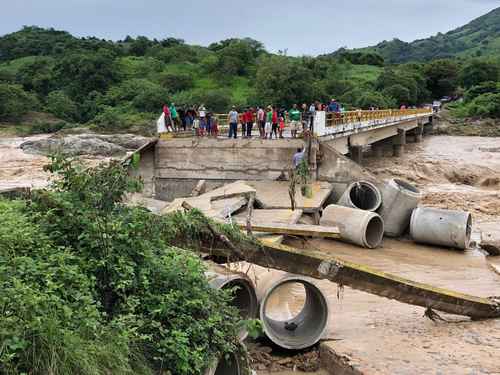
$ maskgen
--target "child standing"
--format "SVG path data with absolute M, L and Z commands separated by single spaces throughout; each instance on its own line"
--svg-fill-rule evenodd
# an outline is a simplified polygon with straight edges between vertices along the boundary
M 280 138 L 284 138 L 283 134 L 285 127 L 285 122 L 283 117 L 280 117 L 279 122 L 279 136 Z

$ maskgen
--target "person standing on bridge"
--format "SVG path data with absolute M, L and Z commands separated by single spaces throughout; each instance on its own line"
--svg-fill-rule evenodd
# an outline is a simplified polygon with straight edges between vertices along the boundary
M 272 139 L 272 123 L 273 111 L 271 106 L 268 106 L 266 115 L 265 134 L 265 138 L 266 140 L 269 136 L 269 139 Z
M 176 132 L 179 130 L 179 118 L 177 110 L 175 106 L 175 103 L 171 103 L 169 108 L 171 115 L 173 127 Z
M 163 107 L 164 118 L 165 126 L 167 132 L 172 132 L 172 120 L 171 113 L 169 107 L 165 104 Z
M 260 137 L 265 139 L 265 112 L 263 108 L 259 106 L 257 112 L 257 122 L 259 130 L 260 136 Z
M 237 136 L 237 127 L 239 116 L 238 112 L 236 110 L 235 106 L 232 106 L 232 110 L 230 111 L 228 115 L 229 129 L 229 138 L 230 138 L 234 137 L 236 140 Z
M 272 134 L 276 135 L 275 136 L 275 139 L 278 139 L 278 121 L 279 121 L 278 117 L 278 113 L 276 107 L 273 107 L 271 108 L 272 112 L 272 127 L 271 140 L 272 138 Z
M 294 104 L 292 109 L 289 112 L 290 126 L 292 138 L 296 138 L 297 136 L 297 130 L 298 132 L 300 126 L 301 114 L 298 108 L 297 104 Z
M 246 132 L 246 136 L 247 138 L 251 138 L 252 134 L 253 124 L 253 109 L 251 108 L 247 108 L 247 111 L 245 112 Z
M 205 135 L 206 123 L 206 109 L 204 105 L 202 103 L 198 108 L 198 113 L 200 125 L 199 127 L 200 129 L 200 135 L 203 136 Z

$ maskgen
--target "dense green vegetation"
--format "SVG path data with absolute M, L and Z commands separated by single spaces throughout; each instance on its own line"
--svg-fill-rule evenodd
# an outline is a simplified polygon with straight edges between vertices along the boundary
M 179 107 L 203 104 L 212 111 L 227 111 L 229 106 L 265 105 L 272 104 L 287 107 L 294 103 L 309 103 L 316 100 L 326 102 L 332 97 L 339 99 L 347 108 L 392 107 L 402 104 L 413 105 L 429 101 L 434 93 L 428 90 L 424 65 L 410 66 L 411 76 L 406 75 L 406 66 L 384 68 L 384 60 L 377 54 L 345 53 L 340 56 L 292 57 L 268 53 L 260 42 L 250 39 L 229 39 L 203 47 L 187 45 L 181 40 L 170 38 L 159 41 L 141 37 L 114 42 L 92 38 L 76 38 L 65 32 L 26 26 L 20 31 L 0 37 L 0 95 L 2 102 L 0 109 L 0 121 L 19 121 L 26 112 L 39 111 L 48 112 L 67 123 L 94 125 L 97 129 L 114 130 L 132 127 L 149 127 L 157 116 L 164 102 L 175 102 Z M 39 128 L 47 128 L 43 123 Z
M 413 42 L 409 43 L 396 39 L 389 41 L 384 41 L 375 46 L 356 50 L 356 52 L 361 52 L 376 53 L 382 56 L 386 62 L 393 63 L 403 63 L 413 61 L 428 61 L 432 59 L 438 59 L 459 57 L 464 58 L 488 56 L 498 56 L 500 53 L 500 7 L 485 15 L 474 20 L 468 24 L 444 34 L 440 33 L 435 36 L 425 39 L 417 40 Z M 344 49 L 338 53 L 345 53 Z
M 200 374 L 214 358 L 236 350 L 237 334 L 240 324 L 236 309 L 229 306 L 230 294 L 210 288 L 204 275 L 204 266 L 195 253 L 185 249 L 197 249 L 203 236 L 210 237 L 205 218 L 198 212 L 158 217 L 141 208 L 129 208 L 120 203 L 124 193 L 138 190 L 140 183 L 128 177 L 125 169 L 117 163 L 86 170 L 77 163 L 56 157 L 48 168 L 56 174 L 52 189 L 34 192 L 29 200 L 19 201 L 0 200 L 0 374 L 121 374 Z M 221 230 L 236 244 L 242 236 L 231 228 L 221 226 Z
M 204 104 L 210 111 L 225 112 L 232 105 L 240 107 L 272 104 L 287 107 L 294 103 L 327 102 L 334 96 L 348 109 L 377 107 L 381 108 L 420 105 L 445 96 L 459 96 L 466 92 L 465 100 L 454 113 L 463 116 L 496 116 L 496 83 L 499 79 L 499 53 L 500 45 L 499 26 L 500 8 L 461 28 L 436 37 L 408 44 L 398 41 L 381 43 L 377 47 L 353 51 L 342 49 L 332 54 L 315 57 L 294 57 L 268 53 L 260 42 L 250 39 L 227 39 L 205 47 L 189 45 L 178 39 L 151 40 L 145 37 L 127 38 L 116 42 L 91 38 L 76 38 L 66 32 L 35 27 L 26 27 L 17 32 L 0 37 L 0 122 L 20 122 L 26 112 L 48 112 L 58 119 L 57 124 L 35 124 L 35 129 L 58 129 L 62 126 L 87 125 L 103 131 L 118 131 L 122 129 L 151 130 L 163 104 L 175 102 L 178 107 L 189 107 Z

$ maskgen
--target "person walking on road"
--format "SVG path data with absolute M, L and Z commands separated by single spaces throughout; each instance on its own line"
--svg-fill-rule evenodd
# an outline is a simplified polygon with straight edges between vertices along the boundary
M 229 138 L 235 137 L 234 138 L 235 140 L 237 137 L 237 126 L 239 118 L 239 115 L 234 105 L 228 115 L 229 125 Z

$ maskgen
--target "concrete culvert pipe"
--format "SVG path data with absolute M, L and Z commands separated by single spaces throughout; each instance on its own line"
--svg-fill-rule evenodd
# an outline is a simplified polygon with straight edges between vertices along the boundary
M 233 296 L 232 304 L 238 308 L 242 319 L 252 319 L 257 317 L 258 311 L 258 304 L 254 285 L 248 276 L 239 272 L 234 272 L 227 268 L 211 262 L 206 262 L 208 269 L 205 274 L 211 286 L 217 289 L 235 289 Z M 246 330 L 241 332 L 240 338 L 243 340 L 248 336 Z
M 335 205 L 329 205 L 324 209 L 322 217 L 320 220 L 320 225 L 325 226 L 334 226 L 339 228 L 341 241 L 349 242 L 369 249 L 377 248 L 381 243 L 383 239 L 384 229 L 384 223 L 382 218 L 376 213 L 352 208 Z
M 372 183 L 365 181 L 358 181 L 349 185 L 341 197 L 337 204 L 342 206 L 354 208 L 372 212 L 377 211 L 382 203 L 382 197 L 378 188 Z
M 418 205 L 421 199 L 421 195 L 418 189 L 406 181 L 399 179 L 389 179 L 380 189 L 382 200 L 382 204 L 379 213 L 384 222 L 384 232 L 386 236 L 393 237 L 398 237 L 402 235 L 408 227 L 410 223 L 410 219 L 413 211 Z
M 205 371 L 204 375 L 249 375 L 251 372 L 248 358 L 246 352 L 241 343 L 239 350 L 235 353 L 230 354 L 226 356 L 222 356 L 219 360 L 215 361 L 211 367 Z
M 449 247 L 465 250 L 469 247 L 472 228 L 472 216 L 469 212 L 422 207 L 413 210 L 410 223 L 410 232 L 411 236 L 415 242 L 440 246 Z
M 327 325 L 328 317 L 328 306 L 325 296 L 312 282 L 309 278 L 287 274 L 271 273 L 271 277 L 266 281 L 258 283 L 258 293 L 260 304 L 260 317 L 266 336 L 276 345 L 283 348 L 293 350 L 301 350 L 315 345 L 321 338 Z

